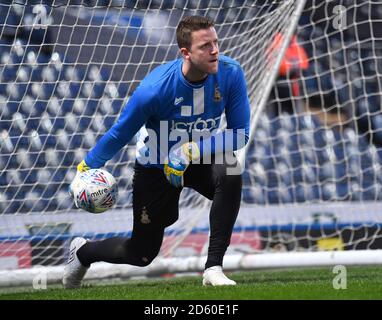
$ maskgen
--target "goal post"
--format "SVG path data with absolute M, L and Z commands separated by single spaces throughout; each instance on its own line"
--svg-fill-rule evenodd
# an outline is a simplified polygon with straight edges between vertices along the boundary
M 0 2 L 0 286 L 31 285 L 37 277 L 46 276 L 49 283 L 60 282 L 71 238 L 80 236 L 93 240 L 130 235 L 132 226 L 132 176 L 136 150 L 133 140 L 104 167 L 116 177 L 119 187 L 119 198 L 115 209 L 96 215 L 76 209 L 66 191 L 76 172 L 76 166 L 117 118 L 133 91 L 144 77 L 158 65 L 179 57 L 175 34 L 176 26 L 183 16 L 197 14 L 210 17 L 215 21 L 221 52 L 241 62 L 246 77 L 251 108 L 251 127 L 249 145 L 238 156 L 244 164 L 242 204 L 224 263 L 225 270 L 243 270 L 278 267 L 380 264 L 382 241 L 381 147 L 382 143 L 380 106 L 382 51 L 379 23 L 382 13 L 373 1 L 348 1 L 294 0 L 156 1 L 90 1 L 74 0 L 68 5 L 65 1 L 43 2 Z M 101 263 L 93 264 L 85 279 L 160 275 L 181 272 L 200 272 L 206 260 L 209 231 L 208 215 L 211 202 L 186 187 L 181 193 L 179 221 L 167 228 L 160 254 L 149 267 L 118 266 Z

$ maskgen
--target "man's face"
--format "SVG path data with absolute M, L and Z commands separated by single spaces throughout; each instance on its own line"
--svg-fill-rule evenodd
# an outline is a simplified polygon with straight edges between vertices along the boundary
M 218 44 L 218 40 L 215 28 L 212 27 L 208 29 L 203 29 L 196 31 L 192 32 L 191 36 L 192 40 L 191 47 L 188 52 L 190 61 L 193 68 L 203 73 L 213 74 L 217 73 L 218 69 L 218 57 L 219 51 Z

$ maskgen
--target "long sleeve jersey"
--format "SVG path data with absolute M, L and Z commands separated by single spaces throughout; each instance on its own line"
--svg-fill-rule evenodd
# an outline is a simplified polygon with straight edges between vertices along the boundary
M 100 168 L 109 160 L 136 135 L 137 139 L 137 161 L 143 165 L 150 166 L 163 167 L 164 160 L 168 155 L 169 151 L 185 142 L 194 141 L 198 144 L 202 157 L 218 153 L 234 151 L 243 147 L 248 142 L 249 132 L 250 110 L 245 78 L 243 71 L 238 62 L 224 55 L 220 55 L 217 74 L 209 74 L 205 80 L 198 84 L 188 82 L 182 72 L 183 59 L 178 59 L 159 66 L 146 76 L 131 96 L 115 124 L 111 127 L 86 156 L 85 161 L 91 168 Z M 225 130 L 218 130 L 224 112 L 227 125 Z

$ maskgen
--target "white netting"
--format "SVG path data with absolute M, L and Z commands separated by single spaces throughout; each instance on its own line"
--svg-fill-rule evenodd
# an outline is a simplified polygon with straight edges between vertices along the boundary
M 237 0 L 223 1 L 56 1 L 49 4 L 20 0 L 11 4 L 0 1 L 0 268 L 17 268 L 35 265 L 58 265 L 64 262 L 68 240 L 77 235 L 99 239 L 116 235 L 128 235 L 131 230 L 131 183 L 135 149 L 133 142 L 116 155 L 105 167 L 118 179 L 120 193 L 116 210 L 97 216 L 75 210 L 66 190 L 75 175 L 75 167 L 104 132 L 112 125 L 131 93 L 147 73 L 155 67 L 179 56 L 174 33 L 177 25 L 182 16 L 195 14 L 211 16 L 215 21 L 222 52 L 238 60 L 244 67 L 252 109 L 251 137 L 246 156 L 242 207 L 231 242 L 230 252 L 251 253 L 266 250 L 302 250 L 380 248 L 380 160 L 380 82 L 381 52 L 379 22 L 382 13 L 377 3 L 370 1 L 306 1 L 254 1 Z M 162 252 L 164 256 L 197 256 L 205 254 L 208 243 L 208 211 L 210 203 L 191 190 L 184 190 L 182 194 L 180 220 L 168 230 Z M 287 61 L 282 61 L 284 50 Z

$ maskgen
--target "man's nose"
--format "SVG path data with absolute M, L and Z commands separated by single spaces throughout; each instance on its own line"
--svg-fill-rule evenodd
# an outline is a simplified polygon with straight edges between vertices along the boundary
M 211 50 L 211 54 L 213 55 L 218 54 L 219 50 L 218 46 L 217 44 L 213 44 Z

